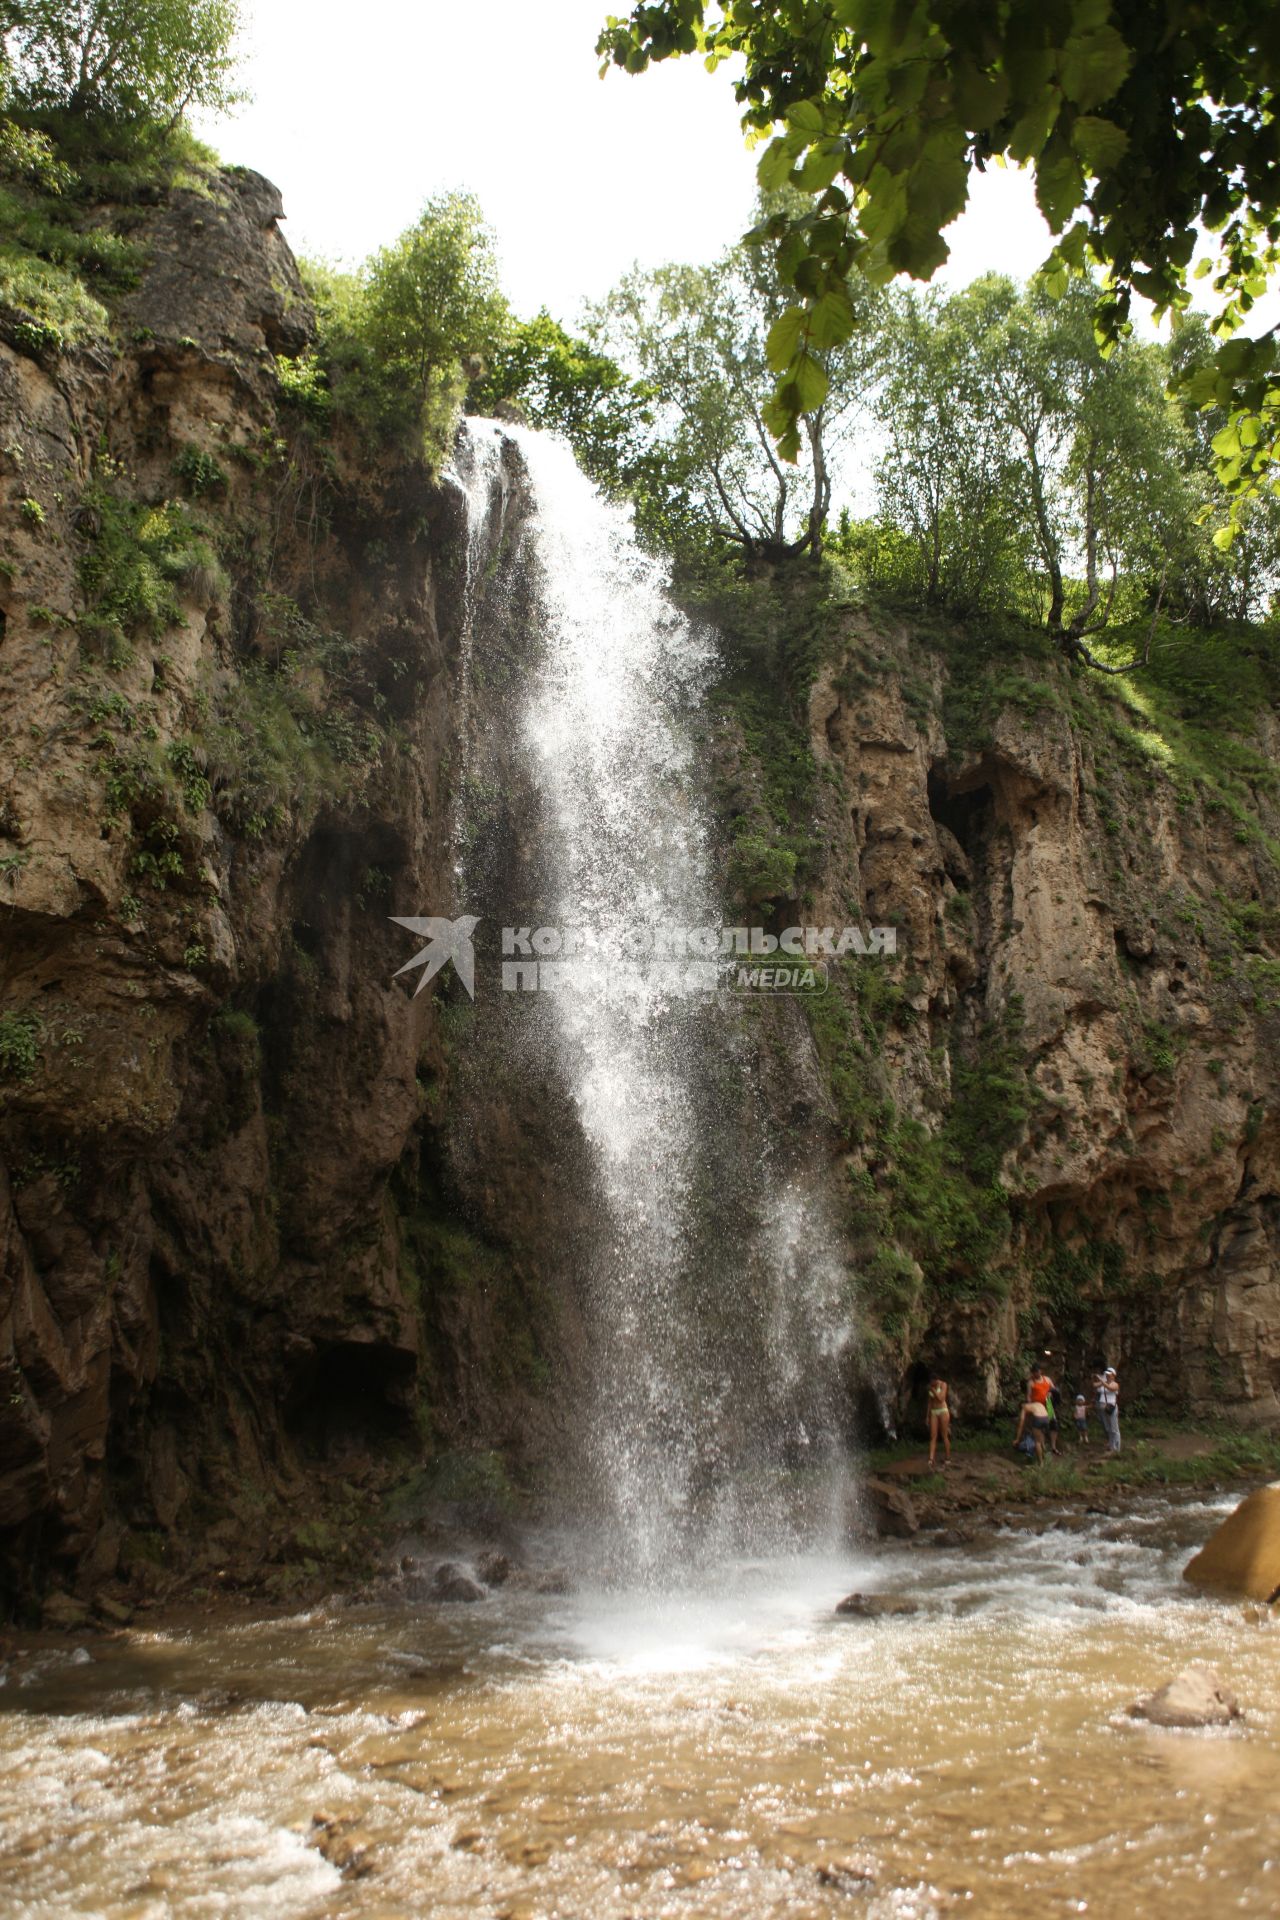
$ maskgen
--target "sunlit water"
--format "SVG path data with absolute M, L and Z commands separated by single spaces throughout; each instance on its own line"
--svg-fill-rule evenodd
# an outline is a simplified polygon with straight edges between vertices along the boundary
M 720 1589 L 648 1603 L 586 1593 L 555 1600 L 509 1591 L 477 1605 L 384 1612 L 336 1607 L 285 1620 L 145 1633 L 11 1663 L 0 1697 L 0 1905 L 18 1915 L 527 1916 L 867 1916 L 1099 1914 L 1179 1920 L 1280 1907 L 1280 1624 L 1192 1594 L 1179 1569 L 1229 1502 L 1173 1508 L 1152 1505 L 1126 1522 L 996 1538 L 983 1551 L 896 1547 L 857 1559 L 739 1567 Z M 1127 1704 L 1193 1660 L 1215 1663 L 1241 1698 L 1247 1720 L 1231 1732 L 1161 1732 L 1126 1718 Z M 315 1813 L 355 1817 L 368 1840 L 365 1877 L 344 1879 L 310 1842 Z M 920 1614 L 878 1621 L 838 1620 L 833 1602 L 852 1586 L 914 1595 Z

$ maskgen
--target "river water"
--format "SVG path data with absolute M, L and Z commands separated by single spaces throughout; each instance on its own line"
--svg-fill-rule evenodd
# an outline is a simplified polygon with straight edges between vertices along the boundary
M 963 1550 L 891 1545 L 858 1556 L 739 1565 L 696 1596 L 503 1591 L 474 1606 L 324 1607 L 286 1620 L 211 1620 L 26 1651 L 9 1661 L 0 1693 L 0 1901 L 6 1914 L 132 1916 L 499 1916 L 543 1920 L 699 1915 L 1120 1915 L 1177 1920 L 1280 1909 L 1280 1622 L 1197 1596 L 1180 1583 L 1180 1566 L 1232 1501 L 1135 1508 L 1122 1522 L 1045 1514 L 1042 1534 L 1003 1533 Z M 1194 1660 L 1215 1664 L 1239 1695 L 1247 1717 L 1232 1731 L 1162 1732 L 1127 1718 L 1127 1704 Z M 852 1587 L 912 1595 L 918 1614 L 869 1622 L 835 1617 L 833 1602 Z M 326 1834 L 356 1856 L 345 1877 L 313 1843 Z

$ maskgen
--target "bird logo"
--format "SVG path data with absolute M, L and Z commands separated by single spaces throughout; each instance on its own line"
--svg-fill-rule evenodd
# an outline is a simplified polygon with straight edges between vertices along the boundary
M 414 993 L 420 993 L 449 960 L 453 961 L 458 977 L 470 997 L 474 1000 L 474 950 L 471 937 L 480 917 L 465 915 L 453 920 L 436 917 L 409 917 L 389 916 L 395 923 L 428 940 L 428 945 L 396 971 L 395 978 L 421 965 L 423 974 Z

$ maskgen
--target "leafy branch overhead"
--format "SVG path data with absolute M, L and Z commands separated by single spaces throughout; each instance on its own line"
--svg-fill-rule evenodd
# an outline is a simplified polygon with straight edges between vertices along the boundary
M 802 212 L 774 212 L 754 236 L 775 246 L 779 273 L 795 297 L 770 334 L 769 355 L 778 379 L 769 423 L 787 457 L 796 456 L 799 420 L 820 392 L 819 351 L 848 338 L 854 322 L 844 292 L 852 270 L 879 284 L 902 272 L 927 281 L 948 257 L 944 231 L 965 207 L 971 169 L 1006 160 L 1034 167 L 1038 203 L 1058 241 L 1045 267 L 1053 289 L 1092 263 L 1105 275 L 1094 323 L 1104 353 L 1128 330 L 1135 291 L 1175 317 L 1187 308 L 1199 228 L 1216 236 L 1213 254 L 1195 269 L 1219 295 L 1217 357 L 1194 372 L 1194 403 L 1226 410 L 1215 444 L 1218 478 L 1239 495 L 1269 479 L 1280 427 L 1280 358 L 1275 337 L 1236 338 L 1280 255 L 1280 124 L 1275 111 L 1280 58 L 1280 10 L 1248 0 L 882 0 L 659 0 L 609 20 L 597 44 L 606 60 L 636 74 L 654 61 L 698 52 L 710 69 L 734 59 L 735 89 L 749 136 L 764 145 L 758 176 L 766 193 L 786 187 L 806 196 Z

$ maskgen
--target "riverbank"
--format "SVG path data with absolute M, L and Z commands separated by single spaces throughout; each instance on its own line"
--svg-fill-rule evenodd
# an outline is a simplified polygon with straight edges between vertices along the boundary
M 1121 1511 L 1139 1495 L 1155 1491 L 1217 1493 L 1238 1488 L 1241 1498 L 1252 1484 L 1280 1477 L 1280 1435 L 1240 1431 L 1221 1423 L 1185 1423 L 1137 1418 L 1125 1424 L 1121 1453 L 1110 1454 L 1093 1424 L 1083 1447 L 1070 1426 L 1060 1434 L 1060 1454 L 1047 1453 L 1043 1465 L 1032 1462 L 1012 1447 L 1012 1425 L 953 1433 L 950 1467 L 930 1469 L 926 1446 L 902 1442 L 868 1456 L 868 1485 L 877 1532 L 893 1537 L 946 1535 L 950 1544 L 963 1544 L 965 1534 L 977 1527 L 1035 1527 L 1048 1512 L 1066 1507 L 1106 1514 Z

